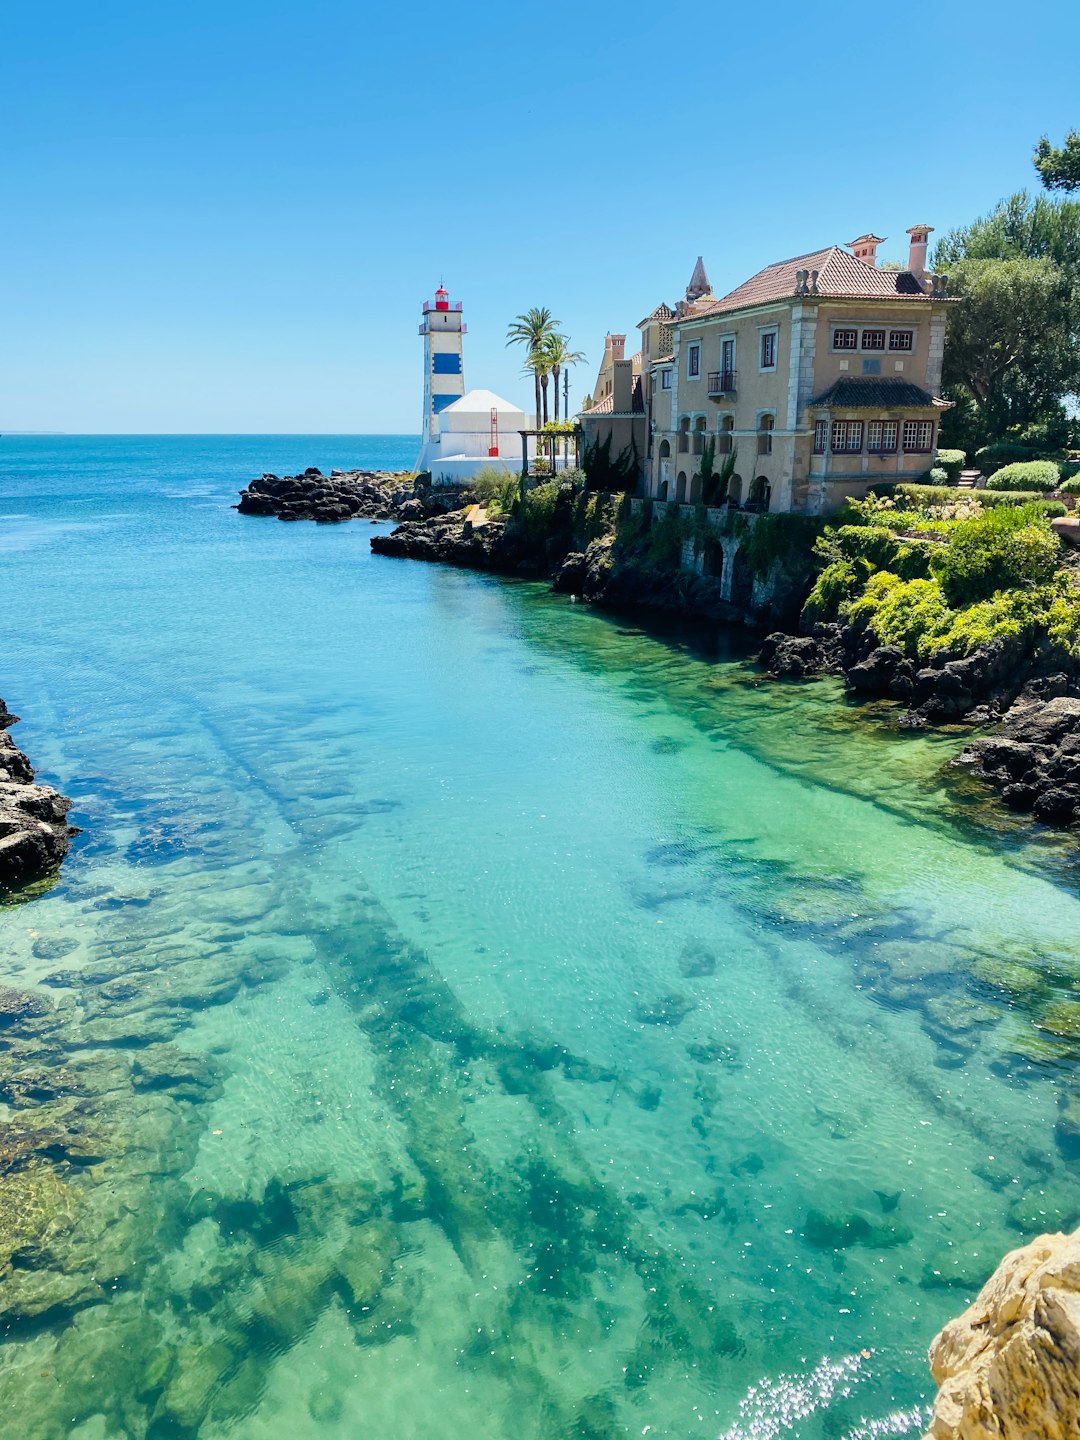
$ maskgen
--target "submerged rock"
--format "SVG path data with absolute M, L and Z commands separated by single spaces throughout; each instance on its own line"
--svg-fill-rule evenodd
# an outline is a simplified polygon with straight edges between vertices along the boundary
M 928 1440 L 1070 1440 L 1080 1432 L 1080 1232 L 1069 1235 L 1048 1233 L 1006 1256 L 967 1311 L 944 1328 L 930 1347 L 930 1366 L 938 1388 Z

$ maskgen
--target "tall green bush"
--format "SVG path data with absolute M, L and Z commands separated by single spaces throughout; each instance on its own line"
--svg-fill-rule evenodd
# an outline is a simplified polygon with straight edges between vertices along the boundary
M 935 467 L 944 470 L 947 476 L 949 484 L 956 484 L 966 463 L 966 452 L 959 449 L 942 448 L 937 451 L 935 463 Z
M 987 488 L 993 490 L 1014 490 L 1047 491 L 1057 489 L 1060 481 L 1059 467 L 1055 462 L 1046 460 L 1034 460 L 1007 464 L 994 472 L 987 480 Z
M 1048 583 L 1055 573 L 1059 555 L 1059 544 L 1035 507 L 998 507 L 960 523 L 951 531 L 947 544 L 939 549 L 932 560 L 932 568 L 950 605 L 966 605 L 989 598 L 997 591 L 1015 588 L 1032 588 Z

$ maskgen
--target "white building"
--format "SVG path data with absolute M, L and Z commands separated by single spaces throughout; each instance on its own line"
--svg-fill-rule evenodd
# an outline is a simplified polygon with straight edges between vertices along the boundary
M 520 432 L 530 423 L 521 409 L 484 388 L 464 392 L 463 336 L 468 329 L 463 323 L 461 302 L 451 307 L 447 291 L 440 285 L 433 307 L 425 301 L 419 334 L 424 338 L 424 411 L 421 448 L 416 470 L 430 472 L 434 485 L 463 483 L 484 467 L 495 467 L 518 473 L 522 465 L 522 443 Z

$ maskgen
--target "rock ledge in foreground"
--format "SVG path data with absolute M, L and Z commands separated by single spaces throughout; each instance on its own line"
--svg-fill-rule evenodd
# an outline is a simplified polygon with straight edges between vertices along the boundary
M 27 757 L 12 741 L 7 729 L 18 721 L 0 699 L 0 894 L 14 889 L 55 869 L 67 854 L 71 835 L 76 833 L 65 819 L 73 802 L 49 787 L 34 783 L 34 771 Z
M 927 1440 L 1075 1440 L 1080 1431 L 1080 1233 L 1044 1235 L 1006 1256 L 970 1308 L 942 1330 L 930 1348 L 931 1371 L 939 1389 Z

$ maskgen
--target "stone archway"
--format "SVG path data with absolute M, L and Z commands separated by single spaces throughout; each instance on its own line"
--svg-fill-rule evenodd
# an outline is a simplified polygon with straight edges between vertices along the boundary
M 731 502 L 737 505 L 741 503 L 742 497 L 742 485 L 743 483 L 741 475 L 736 472 L 729 479 L 727 491 L 727 499 Z
M 657 499 L 662 502 L 668 502 L 669 482 L 665 478 L 660 484 Z
M 760 513 L 768 512 L 771 499 L 771 485 L 767 477 L 758 475 L 753 482 L 750 488 L 748 499 L 748 507 Z
M 676 491 L 675 499 L 677 503 L 684 503 L 686 499 L 687 481 L 687 477 L 685 471 L 680 471 L 677 476 Z
M 699 503 L 702 498 L 702 477 L 699 473 L 695 473 L 691 479 L 689 491 L 689 501 L 692 503 Z
M 753 572 L 746 558 L 744 547 L 740 546 L 735 552 L 731 560 L 730 583 L 730 600 L 733 605 L 747 606 L 752 602 L 753 588 Z

